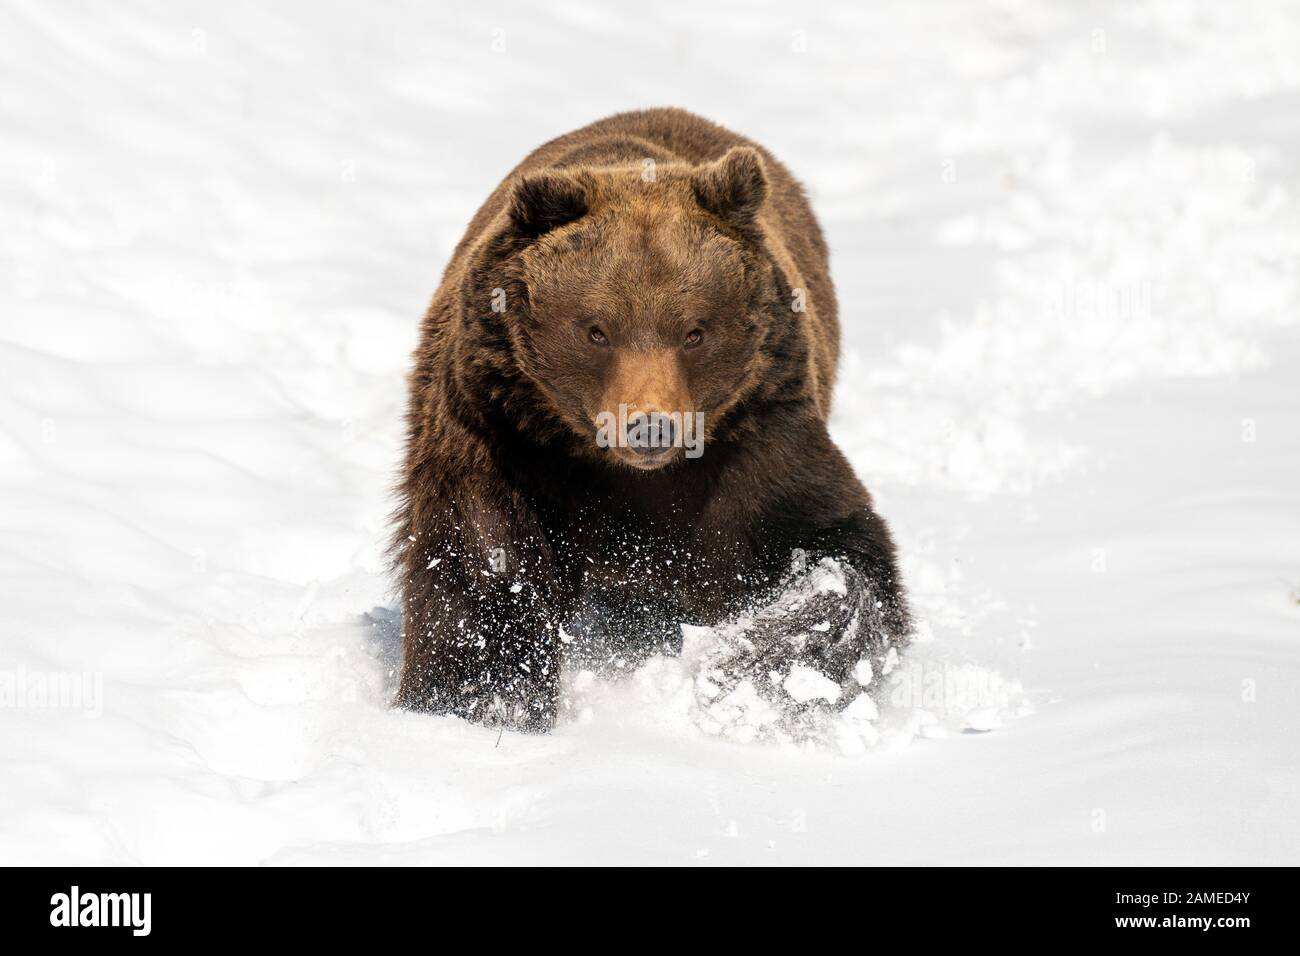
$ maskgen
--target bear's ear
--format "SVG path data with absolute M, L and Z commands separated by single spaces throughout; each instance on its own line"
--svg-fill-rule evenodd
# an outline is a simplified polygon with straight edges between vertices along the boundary
M 587 194 L 583 186 L 575 177 L 559 170 L 541 170 L 526 174 L 515 186 L 509 208 L 510 221 L 519 234 L 534 239 L 558 227 L 581 217 L 588 212 Z
M 750 147 L 741 146 L 732 148 L 719 159 L 700 168 L 696 173 L 692 183 L 696 199 L 702 207 L 726 222 L 743 229 L 751 225 L 768 194 L 768 183 L 763 160 L 758 151 Z

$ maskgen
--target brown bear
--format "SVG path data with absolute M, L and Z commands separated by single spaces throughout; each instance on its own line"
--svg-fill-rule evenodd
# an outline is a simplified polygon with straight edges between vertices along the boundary
M 556 719 L 567 624 L 593 606 L 606 629 L 672 650 L 683 623 L 712 624 L 762 603 L 792 572 L 831 558 L 841 573 L 831 601 L 790 609 L 788 634 L 766 633 L 755 657 L 766 663 L 816 654 L 821 670 L 842 681 L 858 660 L 906 643 L 908 614 L 889 531 L 826 428 L 838 353 L 837 307 L 823 237 L 800 185 L 771 153 L 738 135 L 681 109 L 620 113 L 553 140 L 532 152 L 503 181 L 471 220 L 424 318 L 409 385 L 408 434 L 393 554 L 402 585 L 404 661 L 396 704 L 525 730 L 546 730 Z

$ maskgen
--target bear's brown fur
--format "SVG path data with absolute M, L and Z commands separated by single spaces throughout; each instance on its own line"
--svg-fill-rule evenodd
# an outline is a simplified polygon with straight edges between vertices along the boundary
M 838 559 L 855 578 L 871 614 L 846 613 L 828 640 L 880 648 L 906 640 L 907 612 L 888 530 L 826 428 L 840 337 L 823 236 L 799 184 L 766 150 L 710 122 L 676 108 L 618 114 L 551 141 L 531 153 L 496 189 L 469 224 L 425 316 L 409 385 L 408 439 L 394 549 L 403 587 L 404 663 L 397 699 L 399 706 L 459 715 L 525 729 L 546 729 L 556 718 L 563 625 L 593 600 L 631 630 L 662 628 L 669 645 L 679 622 L 713 623 L 769 592 L 790 565 L 792 552 Z M 702 413 L 703 453 L 695 458 L 679 439 Z M 619 405 L 630 416 L 624 445 L 622 419 L 596 439 Z M 665 431 L 631 432 L 641 418 L 663 422 Z

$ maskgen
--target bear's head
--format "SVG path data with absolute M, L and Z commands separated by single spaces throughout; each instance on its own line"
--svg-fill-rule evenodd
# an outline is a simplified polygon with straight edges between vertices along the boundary
M 716 426 L 760 385 L 771 358 L 773 325 L 789 314 L 789 289 L 765 252 L 762 220 L 769 189 L 762 156 L 752 148 L 737 146 L 715 161 L 698 166 L 669 162 L 614 166 L 572 166 L 531 171 L 514 182 L 499 233 L 482 258 L 473 287 L 481 300 L 471 306 L 483 322 L 503 326 L 497 337 L 525 379 L 543 396 L 546 407 L 590 453 L 610 463 L 649 471 L 700 454 Z M 493 295 L 505 300 L 486 316 L 482 297 Z

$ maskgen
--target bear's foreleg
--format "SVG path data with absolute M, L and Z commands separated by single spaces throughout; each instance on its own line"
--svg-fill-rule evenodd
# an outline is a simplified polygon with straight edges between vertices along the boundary
M 548 730 L 554 723 L 558 704 L 561 644 L 558 627 L 567 612 L 563 591 L 555 582 L 548 550 L 533 529 L 523 533 L 517 520 L 502 522 L 485 535 L 481 513 L 470 519 L 458 508 L 453 518 L 414 536 L 403 559 L 407 574 L 404 601 L 404 663 L 396 704 L 409 709 L 452 714 L 491 725 L 536 732 Z

